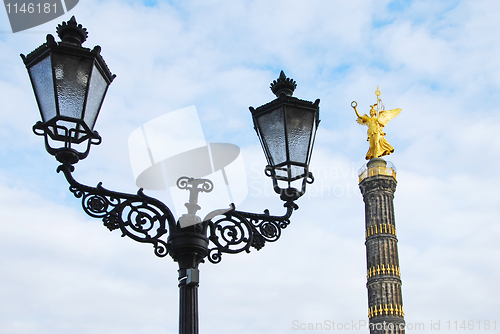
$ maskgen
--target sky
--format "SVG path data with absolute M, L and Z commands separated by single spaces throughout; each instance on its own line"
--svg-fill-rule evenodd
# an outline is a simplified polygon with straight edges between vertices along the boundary
M 489 323 L 491 332 L 500 331 L 498 287 L 500 250 L 499 197 L 500 143 L 500 104 L 500 2 L 494 0 L 364 1 L 194 0 L 166 1 L 81 0 L 72 11 L 52 21 L 13 35 L 5 11 L 0 10 L 0 249 L 0 332 L 4 334 L 177 333 L 178 324 L 177 264 L 169 257 L 156 258 L 150 245 L 137 243 L 105 228 L 100 220 L 91 218 L 82 211 L 80 201 L 70 193 L 63 175 L 56 173 L 58 162 L 44 150 L 43 138 L 34 135 L 31 128 L 40 118 L 29 78 L 19 54 L 26 54 L 45 42 L 45 34 L 55 34 L 56 26 L 73 15 L 90 33 L 84 47 L 102 46 L 102 55 L 116 78 L 111 84 L 95 127 L 103 138 L 102 145 L 92 147 L 89 157 L 76 165 L 74 176 L 79 182 L 125 192 L 137 192 L 127 145 L 129 134 L 147 122 L 175 110 L 195 105 L 206 141 L 238 145 L 244 161 L 249 195 L 237 209 L 259 213 L 268 208 L 275 216 L 284 212 L 281 201 L 271 190 L 271 180 L 263 175 L 265 160 L 247 107 L 257 107 L 275 98 L 268 86 L 283 71 L 297 82 L 296 97 L 312 101 L 320 97 L 320 124 L 311 163 L 316 182 L 308 187 L 280 240 L 250 254 L 224 255 L 220 264 L 200 264 L 199 310 L 200 333 L 322 333 L 328 330 L 302 330 L 293 324 L 325 323 L 356 324 L 368 320 L 364 234 L 364 203 L 358 188 L 357 172 L 366 162 L 366 128 L 359 125 L 350 103 L 355 100 L 361 113 L 368 113 L 370 104 L 375 103 L 377 85 L 387 109 L 402 108 L 402 113 L 385 127 L 386 138 L 396 151 L 385 159 L 397 166 L 397 187 L 394 200 L 406 324 L 423 324 L 426 330 L 408 332 L 483 332 Z M 368 333 L 365 326 L 337 332 Z

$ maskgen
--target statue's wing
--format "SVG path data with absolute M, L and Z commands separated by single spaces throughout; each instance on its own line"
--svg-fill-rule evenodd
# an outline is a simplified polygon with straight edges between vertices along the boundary
M 378 119 L 378 122 L 383 126 L 387 125 L 388 122 L 394 118 L 399 115 L 402 109 L 401 108 L 397 108 L 397 109 L 388 110 L 384 110 L 380 111 Z
M 367 123 L 367 119 L 369 118 L 365 113 L 365 115 L 358 117 L 356 121 L 360 124 L 362 125 L 366 125 Z

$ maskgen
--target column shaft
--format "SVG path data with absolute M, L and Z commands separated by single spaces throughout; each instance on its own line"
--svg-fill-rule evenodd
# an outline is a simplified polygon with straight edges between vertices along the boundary
M 371 172 L 369 177 L 364 178 L 359 185 L 365 204 L 365 226 L 367 269 L 368 313 L 371 334 L 404 334 L 404 315 L 402 297 L 400 272 L 393 201 L 396 184 L 395 177 L 386 172 L 378 174 Z M 385 162 L 381 159 L 376 159 L 375 163 L 382 163 L 385 169 Z M 368 163 L 368 169 L 372 163 L 373 160 Z

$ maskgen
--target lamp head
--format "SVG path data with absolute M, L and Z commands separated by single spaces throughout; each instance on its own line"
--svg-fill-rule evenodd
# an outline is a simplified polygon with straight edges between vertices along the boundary
M 56 29 L 61 41 L 57 43 L 52 35 L 47 35 L 46 42 L 26 56 L 21 55 L 29 74 L 42 120 L 33 127 L 35 134 L 44 136 L 47 151 L 63 163 L 75 163 L 88 155 L 91 144 L 98 145 L 101 141 L 101 137 L 93 129 L 109 85 L 115 77 L 110 71 L 100 53 L 101 48 L 97 46 L 91 50 L 81 46 L 88 36 L 87 29 L 78 24 L 74 16 L 70 20 L 59 25 Z
M 274 190 L 279 194 L 283 200 L 294 200 L 303 195 L 306 188 L 306 183 L 313 183 L 313 177 L 309 167 L 316 132 L 319 122 L 319 98 L 314 103 L 296 98 L 292 96 L 296 86 L 296 82 L 288 77 L 281 70 L 280 77 L 271 84 L 271 90 L 276 94 L 277 99 L 255 109 L 250 107 L 255 127 L 263 148 L 268 164 L 264 173 L 273 179 Z

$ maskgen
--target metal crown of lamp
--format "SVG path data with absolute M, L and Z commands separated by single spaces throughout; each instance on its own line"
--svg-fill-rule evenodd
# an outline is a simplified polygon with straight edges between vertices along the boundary
M 291 214 L 299 207 L 293 202 L 305 193 L 307 183 L 312 183 L 314 179 L 308 168 L 319 118 L 319 99 L 312 103 L 291 96 L 297 84 L 282 73 L 270 86 L 278 98 L 256 109 L 250 107 L 255 127 L 268 162 L 265 173 L 272 178 L 274 189 L 285 203 L 286 213 L 282 216 L 271 216 L 267 209 L 261 214 L 239 211 L 231 204 L 231 210 L 215 210 L 202 220 L 194 215 L 198 209 L 197 200 L 200 192 L 210 192 L 214 186 L 210 180 L 181 177 L 177 182 L 177 186 L 190 192 L 187 215 L 176 221 L 170 209 L 160 201 L 144 194 L 141 188 L 136 194 L 120 193 L 103 188 L 100 182 L 95 188 L 81 184 L 73 178 L 74 164 L 88 156 L 91 144 L 98 145 L 102 138 L 93 129 L 109 85 L 114 78 L 100 54 L 99 45 L 91 50 L 80 45 L 87 39 L 87 32 L 73 17 L 56 28 L 61 42 L 55 42 L 53 35 L 47 35 L 47 42 L 26 56 L 21 55 L 28 71 L 42 119 L 34 125 L 33 132 L 44 137 L 46 150 L 62 164 L 57 168 L 57 172 L 63 172 L 70 185 L 69 189 L 77 198 L 81 198 L 83 210 L 91 217 L 100 218 L 110 231 L 119 229 L 122 234 L 138 242 L 152 244 L 156 255 L 164 258 L 168 253 L 179 266 L 179 289 L 180 293 L 179 334 L 198 334 L 198 310 L 197 293 L 199 278 L 198 266 L 206 258 L 213 263 L 220 263 L 223 253 L 250 252 L 250 246 L 259 250 L 268 242 L 274 242 L 280 238 L 282 230 L 289 225 Z M 193 219 L 191 226 L 182 227 L 181 219 Z M 298 189 L 292 186 L 297 183 Z

